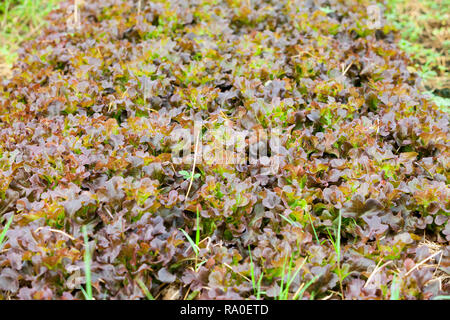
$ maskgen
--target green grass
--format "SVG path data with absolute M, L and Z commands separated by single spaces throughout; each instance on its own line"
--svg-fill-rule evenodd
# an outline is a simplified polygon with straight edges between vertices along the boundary
M 201 262 L 203 263 L 198 264 L 199 247 L 200 239 L 200 215 L 199 210 L 197 207 L 196 222 L 196 228 L 195 243 L 194 241 L 189 235 L 186 231 L 180 228 L 179 230 L 184 234 L 191 246 L 195 254 L 196 270 L 204 263 L 207 261 Z
M 197 248 L 199 248 L 200 236 L 200 217 L 199 210 L 197 207 L 196 218 L 196 244 Z
M 192 239 L 187 232 L 180 228 L 179 230 L 184 234 L 191 246 L 196 256 L 198 256 L 198 254 L 199 250 L 197 245 Z
M 61 0 L 5 0 L 0 2 L 0 57 L 10 66 L 17 60 L 17 50 L 22 42 L 30 39 L 37 35 L 46 24 L 45 17 L 50 11 L 54 9 Z
M 3 242 L 5 238 L 7 232 L 13 220 L 14 216 L 13 214 L 10 219 L 7 222 L 5 226 L 5 227 L 0 235 L 0 250 L 1 250 L 3 246 Z
M 432 101 L 437 105 L 444 111 L 448 113 L 450 113 L 450 98 L 446 98 L 436 95 L 429 91 L 428 91 L 424 93 L 429 96 Z
M 82 230 L 84 238 L 85 249 L 84 254 L 85 274 L 86 284 L 86 290 L 82 288 L 81 289 L 87 301 L 88 300 L 94 300 L 93 297 L 92 293 L 91 272 L 91 258 L 89 245 L 86 226 L 82 226 Z
M 265 293 L 261 291 L 261 282 L 263 278 L 264 273 L 261 273 L 260 277 L 259 278 L 257 282 L 256 279 L 254 269 L 254 265 L 250 249 L 250 245 L 248 248 L 250 260 L 250 270 L 251 276 L 252 286 L 254 290 L 254 294 L 256 295 L 256 299 L 260 301 L 261 295 Z
M 306 258 L 302 263 L 296 270 L 292 276 L 291 274 L 292 270 L 292 266 L 293 261 L 292 256 L 288 264 L 287 262 L 287 258 L 286 256 L 285 261 L 283 268 L 281 283 L 278 298 L 278 300 L 288 300 L 289 296 L 289 290 L 292 283 L 295 278 L 306 262 Z M 286 283 L 284 283 L 286 268 L 286 264 L 287 266 L 287 279 Z
M 400 279 L 397 279 L 397 275 L 395 275 L 392 281 L 391 286 L 390 288 L 391 292 L 390 300 L 399 300 L 400 298 L 400 283 L 401 285 Z
M 145 285 L 141 279 L 137 279 L 136 281 L 146 296 L 148 300 L 155 300 L 153 296 L 151 294 L 148 289 Z
M 304 293 L 308 288 L 310 286 L 320 277 L 316 276 L 306 283 L 301 284 L 295 293 L 290 297 L 289 293 L 292 283 L 298 274 L 305 264 L 307 260 L 306 257 L 298 268 L 292 274 L 293 257 L 289 258 L 289 263 L 287 257 L 285 257 L 285 261 L 283 267 L 282 276 L 279 293 L 276 299 L 279 300 L 289 300 L 289 298 L 292 300 L 302 299 Z M 310 299 L 314 299 L 314 293 L 312 293 Z M 286 277 L 286 282 L 284 281 Z
M 283 266 L 280 287 L 278 294 L 275 298 L 277 300 L 293 300 L 302 299 L 304 292 L 320 277 L 316 276 L 306 283 L 301 284 L 297 290 L 293 295 L 289 294 L 292 283 L 295 279 L 298 274 L 305 264 L 307 260 L 306 257 L 304 260 L 296 270 L 292 274 L 293 256 L 288 260 L 286 255 Z M 258 281 L 256 281 L 255 270 L 253 259 L 251 254 L 250 245 L 248 248 L 250 260 L 250 270 L 252 286 L 257 300 L 260 300 L 262 295 L 267 293 L 261 290 L 261 283 L 264 276 L 264 272 L 259 276 Z
M 294 221 L 289 217 L 287 216 L 281 215 L 279 216 L 290 224 L 296 227 L 302 228 L 302 227 L 299 222 Z M 307 213 L 311 226 L 313 230 L 314 235 L 317 242 L 317 244 L 321 245 L 315 228 L 311 217 L 310 213 Z
M 312 285 L 319 277 L 320 276 L 315 276 L 307 283 L 303 286 L 300 286 L 299 290 L 294 294 L 293 299 L 293 300 L 300 299 L 298 300 L 302 299 L 304 293 L 308 287 Z M 311 294 L 311 300 L 313 299 L 314 295 L 315 294 Z
M 319 244 L 321 244 L 318 237 L 317 233 L 312 220 L 310 213 L 308 213 L 308 217 L 312 228 L 314 233 L 315 238 L 317 242 L 317 244 L 321 245 Z
M 336 273 L 337 273 L 339 277 L 339 281 L 342 298 L 343 299 L 345 299 L 344 294 L 343 285 L 343 281 L 349 274 L 350 273 L 342 274 L 344 273 L 340 263 L 341 257 L 341 234 L 342 216 L 341 211 L 339 211 L 338 218 L 338 222 L 337 231 L 335 228 L 334 233 L 334 237 L 333 237 L 330 232 L 328 228 L 327 230 L 329 235 L 329 239 L 333 246 L 335 250 L 337 263 L 337 268 Z

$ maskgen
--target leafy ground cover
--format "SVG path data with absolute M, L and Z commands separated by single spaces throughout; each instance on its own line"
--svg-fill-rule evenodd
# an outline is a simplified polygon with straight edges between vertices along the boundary
M 436 103 L 449 113 L 450 107 L 450 75 L 449 71 L 450 61 L 450 36 L 448 22 L 450 18 L 449 0 L 420 0 L 416 1 L 396 0 L 387 0 L 387 17 L 392 25 L 397 28 L 401 37 L 399 43 L 399 47 L 410 55 L 412 62 L 410 67 L 413 71 L 418 72 L 423 80 L 423 85 Z
M 0 206 L 2 229 L 0 236 L 0 298 L 10 299 L 435 299 L 449 294 L 450 249 L 449 198 L 449 146 L 448 115 L 420 93 L 418 76 L 409 67 L 410 60 L 396 44 L 394 27 L 384 21 L 375 29 L 367 10 L 370 1 L 279 1 L 245 0 L 137 1 L 101 0 L 80 2 L 65 1 L 48 16 L 49 24 L 36 39 L 22 45 L 12 77 L 0 85 Z M 171 150 L 178 144 L 172 133 L 181 128 L 194 132 L 195 120 L 204 120 L 196 139 L 205 149 L 214 147 L 215 142 L 197 137 L 217 128 L 268 130 L 281 127 L 281 147 L 276 155 L 280 165 L 276 174 L 264 174 L 264 163 L 217 164 L 200 161 L 188 164 L 173 162 Z M 190 151 L 197 154 L 197 142 Z

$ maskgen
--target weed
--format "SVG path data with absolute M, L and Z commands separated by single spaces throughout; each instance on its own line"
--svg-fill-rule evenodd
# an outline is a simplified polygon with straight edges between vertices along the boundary
M 14 216 L 13 214 L 7 222 L 5 226 L 5 227 L 0 235 L 0 250 L 1 250 L 3 246 L 3 242 L 5 238 L 7 232 L 13 220 Z
M 298 227 L 302 227 L 299 223 L 293 220 L 289 217 L 282 215 L 280 215 L 280 217 L 292 225 Z M 319 245 L 321 244 L 319 240 L 318 235 L 315 228 L 310 215 L 308 212 L 308 217 L 316 240 Z
M 187 300 L 193 300 L 199 293 L 199 291 L 193 291 L 193 293 L 192 291 L 186 299 Z
M 314 233 L 315 238 L 317 242 L 317 244 L 320 244 L 320 242 L 315 228 L 310 214 L 308 212 L 308 217 L 312 228 Z
M 199 254 L 199 249 L 195 242 L 192 239 L 186 231 L 180 228 L 179 230 L 183 233 L 189 242 L 197 258 L 198 252 Z
M 190 179 L 190 181 L 187 192 L 186 191 L 185 201 L 187 201 L 192 185 L 193 181 L 196 176 L 196 174 L 194 174 L 196 166 L 197 155 L 200 138 L 201 131 L 199 131 L 197 135 L 194 152 L 194 158 L 193 163 L 192 170 L 189 177 Z
M 287 257 L 285 258 L 285 262 L 283 266 L 282 278 L 279 295 L 278 296 L 278 300 L 288 300 L 289 296 L 289 290 L 291 286 L 292 283 L 300 271 L 303 267 L 307 260 L 306 257 L 301 264 L 295 271 L 291 277 L 292 268 L 291 265 L 293 261 L 292 255 L 288 265 L 287 279 L 285 284 L 284 282 L 287 259 Z M 295 299 L 299 296 L 301 298 L 304 292 L 316 279 L 317 278 L 313 278 L 306 286 L 301 286 L 298 291 L 295 295 L 294 293 L 293 299 Z M 303 292 L 300 288 L 304 288 Z
M 94 300 L 93 297 L 92 293 L 91 272 L 91 258 L 87 232 L 86 226 L 83 226 L 82 229 L 84 240 L 85 249 L 84 254 L 85 275 L 86 283 L 86 289 L 85 291 L 82 287 L 81 289 L 87 301 L 88 300 Z
M 302 284 L 294 295 L 293 298 L 293 300 L 300 299 L 302 299 L 303 295 L 307 288 L 313 284 L 319 277 L 320 276 L 315 276 L 307 283 L 305 284 L 307 285 Z
M 202 263 L 198 264 L 199 247 L 200 239 L 200 212 L 197 206 L 196 223 L 196 228 L 195 243 L 193 240 L 186 231 L 180 228 L 179 230 L 184 234 L 191 246 L 195 254 L 195 260 L 196 270 L 204 263 L 207 261 L 203 261 Z
M 329 235 L 329 238 L 335 250 L 337 261 L 337 272 L 339 277 L 339 281 L 341 293 L 342 295 L 342 299 L 344 299 L 344 292 L 342 283 L 343 279 L 343 277 L 340 263 L 341 257 L 341 229 L 342 217 L 341 212 L 339 209 L 338 220 L 338 226 L 334 233 L 334 239 L 333 241 L 333 237 L 330 233 L 328 228 L 327 230 Z
M 148 300 L 155 300 L 153 296 L 151 294 L 148 289 L 145 285 L 141 279 L 137 279 L 136 281 L 146 296 Z
M 391 292 L 390 300 L 399 300 L 400 298 L 400 288 L 401 280 L 399 279 L 397 279 L 397 275 L 394 275 L 394 277 L 392 281 L 391 286 L 390 288 Z
M 184 171 L 186 170 L 182 170 L 178 172 L 178 173 L 182 175 L 185 180 L 190 180 L 192 177 L 192 172 Z M 200 177 L 200 175 L 201 174 L 197 173 L 195 175 L 194 173 L 193 179 L 196 179 Z
M 250 249 L 250 245 L 248 248 L 250 260 L 250 268 L 252 285 L 254 292 L 255 296 L 256 294 L 256 299 L 259 300 L 261 296 L 264 292 L 261 291 L 261 284 L 263 277 L 264 273 L 261 273 L 261 274 L 257 282 L 256 283 L 256 279 L 254 269 L 254 265 Z

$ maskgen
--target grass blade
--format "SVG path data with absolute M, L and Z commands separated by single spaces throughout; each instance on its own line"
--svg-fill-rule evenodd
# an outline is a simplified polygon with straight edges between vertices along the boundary
M 341 211 L 339 211 L 338 222 L 338 227 L 337 234 L 335 234 L 336 244 L 336 250 L 338 263 L 340 263 L 340 258 L 341 252 L 340 248 L 341 240 L 341 228 L 342 218 Z
M 190 293 L 186 300 L 192 300 L 198 295 L 200 291 L 194 291 Z
M 87 232 L 86 226 L 82 226 L 82 230 L 84 238 L 85 251 L 84 254 L 85 274 L 86 282 L 86 289 L 85 291 L 82 287 L 82 291 L 84 294 L 86 299 L 89 300 L 93 300 L 92 292 L 91 273 L 91 258 Z
M 254 293 L 256 293 L 256 283 L 254 271 L 254 266 L 251 253 L 250 246 L 249 244 L 248 248 L 250 260 L 250 268 L 252 284 L 253 290 L 254 288 Z
M 310 221 L 311 226 L 313 230 L 315 237 L 316 240 L 318 245 L 320 245 L 320 240 L 319 242 L 318 236 L 316 232 L 316 230 L 314 226 L 313 222 L 311 218 L 311 216 L 308 212 L 308 217 Z
M 280 291 L 279 296 L 279 300 L 282 300 L 284 287 L 284 283 L 285 273 L 287 260 L 287 256 L 286 254 L 285 259 L 283 266 L 281 280 Z
M 300 299 L 302 298 L 304 293 L 308 287 L 312 285 L 319 277 L 320 276 L 316 276 L 308 282 L 305 286 L 294 295 L 293 300 Z
M 141 279 L 137 279 L 136 281 L 137 283 L 140 287 L 143 292 L 146 296 L 148 300 L 155 300 L 153 296 L 151 294 L 146 286 Z
M 280 215 L 281 219 L 282 218 L 286 221 L 292 225 L 297 227 L 301 227 L 301 226 L 298 222 L 294 221 L 290 218 L 281 214 Z
M 197 245 L 196 245 L 192 239 L 187 233 L 187 232 L 182 229 L 179 229 L 185 236 L 189 242 L 197 257 L 198 253 L 198 249 L 199 250 Z
M 288 283 L 287 284 L 287 289 L 288 289 L 297 275 L 303 267 L 307 260 L 308 259 L 304 259 L 304 260 L 294 273 L 292 277 L 290 278 Z
M 262 272 L 259 278 L 257 285 L 257 293 L 256 297 L 258 301 L 259 299 L 260 301 L 261 293 L 264 293 L 261 290 L 261 282 L 263 278 L 264 273 Z
M 400 280 L 397 279 L 397 275 L 394 275 L 390 289 L 391 291 L 391 295 L 390 300 L 400 300 Z
M 197 206 L 196 226 L 196 240 L 195 245 L 196 243 L 197 248 L 199 248 L 200 236 L 200 219 L 199 210 Z
M 5 227 L 0 235 L 0 249 L 2 248 L 4 239 L 9 228 L 13 220 L 14 216 L 13 214 L 7 222 L 5 226 Z

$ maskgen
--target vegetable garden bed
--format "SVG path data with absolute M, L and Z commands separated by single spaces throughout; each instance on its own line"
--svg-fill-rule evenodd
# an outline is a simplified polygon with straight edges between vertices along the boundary
M 409 58 L 396 46 L 394 29 L 382 19 L 375 21 L 367 13 L 379 7 L 368 1 L 189 0 L 167 1 L 100 0 L 96 1 L 63 1 L 60 8 L 48 14 L 49 24 L 36 39 L 22 45 L 12 77 L 0 84 L 0 206 L 3 235 L 0 250 L 0 299 L 432 299 L 449 293 L 450 246 L 449 201 L 449 140 L 448 115 L 418 91 L 419 77 L 408 68 Z M 174 156 L 187 145 L 185 157 Z M 218 149 L 219 158 L 207 158 Z

